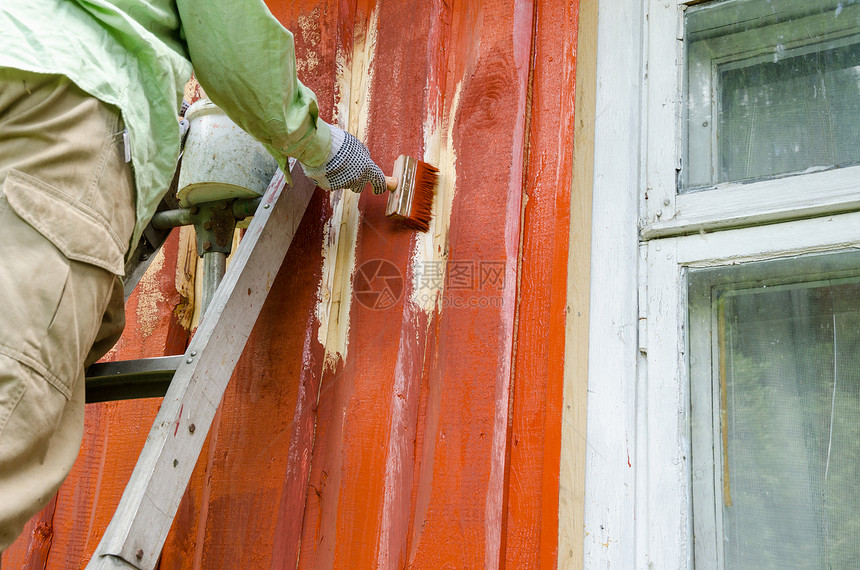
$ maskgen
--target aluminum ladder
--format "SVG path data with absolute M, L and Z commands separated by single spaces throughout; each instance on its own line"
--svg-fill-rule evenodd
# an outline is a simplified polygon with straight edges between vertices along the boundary
M 315 189 L 315 183 L 304 176 L 297 162 L 290 160 L 292 186 L 287 186 L 284 174 L 278 171 L 269 185 L 250 224 L 216 290 L 184 355 L 105 365 L 117 375 L 148 373 L 158 379 L 133 390 L 135 397 L 155 395 L 169 383 L 160 409 L 115 513 L 86 569 L 131 568 L 149 570 L 156 566 L 164 543 L 227 385 Z M 113 374 L 108 371 L 101 378 L 108 378 Z

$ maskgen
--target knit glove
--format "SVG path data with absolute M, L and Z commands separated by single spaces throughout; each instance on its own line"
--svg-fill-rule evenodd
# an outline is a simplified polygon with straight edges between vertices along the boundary
M 334 190 L 347 188 L 359 194 L 369 182 L 372 186 L 374 194 L 379 194 L 385 192 L 386 188 L 385 178 L 383 172 L 372 160 L 368 150 L 357 138 L 337 127 L 329 125 L 331 132 L 331 150 L 324 163 L 318 167 L 311 167 L 302 163 L 304 174 L 314 180 L 319 187 L 328 190 Z

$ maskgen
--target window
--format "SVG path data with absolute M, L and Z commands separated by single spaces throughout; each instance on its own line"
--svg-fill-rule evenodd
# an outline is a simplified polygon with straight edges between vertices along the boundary
M 645 0 L 641 108 L 643 155 L 641 170 L 628 180 L 639 189 L 639 275 L 640 361 L 636 386 L 636 428 L 644 466 L 637 476 L 636 514 L 644 513 L 642 557 L 660 567 L 726 570 L 740 568 L 860 568 L 860 496 L 855 489 L 860 470 L 860 1 L 722 0 L 699 2 Z
M 643 0 L 634 3 L 600 2 L 596 91 L 588 416 L 585 513 L 585 567 L 721 570 L 737 568 L 857 568 L 860 557 L 860 496 L 855 490 L 860 473 L 860 162 L 860 0 Z
M 732 0 L 716 4 L 701 4 L 685 10 L 686 73 L 686 153 L 682 168 L 682 191 L 713 187 L 725 182 L 748 182 L 806 171 L 848 166 L 860 162 L 860 114 L 860 4 L 831 1 L 817 2 Z
M 860 466 L 860 253 L 853 252 L 689 271 L 689 329 L 690 359 L 694 538 L 697 567 L 740 568 L 860 568 L 860 498 L 855 489 Z
M 857 192 L 860 164 L 860 3 L 843 0 L 724 0 L 693 4 L 650 1 L 646 106 L 649 164 L 642 237 L 649 238 L 771 222 L 858 209 L 860 203 Z

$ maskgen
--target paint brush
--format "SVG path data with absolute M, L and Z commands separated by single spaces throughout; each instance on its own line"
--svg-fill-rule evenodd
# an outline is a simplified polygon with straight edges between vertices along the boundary
M 439 173 L 438 169 L 429 164 L 405 155 L 400 155 L 395 162 L 392 177 L 386 177 L 386 185 L 389 193 L 386 211 L 386 216 L 400 221 L 409 227 L 424 232 L 428 231 L 433 214 L 433 203 L 438 183 Z

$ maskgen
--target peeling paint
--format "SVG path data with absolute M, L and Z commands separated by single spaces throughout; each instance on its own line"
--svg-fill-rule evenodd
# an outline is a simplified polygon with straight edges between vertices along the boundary
M 453 128 L 459 107 L 462 85 L 462 80 L 457 85 L 448 116 L 440 123 L 432 116 L 426 117 L 424 125 L 424 155 L 423 160 L 439 168 L 439 183 L 433 207 L 433 215 L 428 233 L 418 233 L 412 257 L 413 278 L 411 302 L 428 314 L 439 309 L 438 305 L 444 292 L 445 268 L 448 256 L 448 238 L 454 198 L 456 191 L 456 166 L 457 158 L 454 146 Z M 427 275 L 428 271 L 433 271 L 434 275 Z
M 319 27 L 320 17 L 320 12 L 319 8 L 315 8 L 310 14 L 306 14 L 298 17 L 297 23 L 301 40 L 306 44 L 307 49 L 299 51 L 297 49 L 297 55 L 302 54 L 296 61 L 296 68 L 299 76 L 312 73 L 320 65 L 321 61 L 316 50 L 320 43 L 322 38 Z
M 158 324 L 159 316 L 159 304 L 166 301 L 158 282 L 159 274 L 164 265 L 164 253 L 160 250 L 157 255 L 138 284 L 139 294 L 136 315 L 139 328 L 142 338 L 147 338 L 152 334 Z
M 352 290 L 352 277 L 355 267 L 355 249 L 357 242 L 360 213 L 358 207 L 358 196 L 350 192 L 344 192 L 339 196 L 331 194 L 333 210 L 330 225 L 327 229 L 323 252 L 323 280 L 321 284 L 317 314 L 320 322 L 318 341 L 325 346 L 324 372 L 334 370 L 338 361 L 346 358 L 349 329 L 349 318 Z
M 320 325 L 317 339 L 325 348 L 323 372 L 334 370 L 338 361 L 346 358 L 349 333 L 349 318 L 352 299 L 352 281 L 361 215 L 358 207 L 360 195 L 347 191 L 339 191 L 331 193 L 332 216 L 326 228 L 323 243 L 323 273 L 318 295 L 317 315 Z M 336 105 L 338 123 L 362 141 L 366 137 L 372 85 L 374 72 L 373 59 L 377 48 L 378 6 L 369 17 L 365 33 L 355 35 L 352 55 L 338 54 L 337 63 Z

